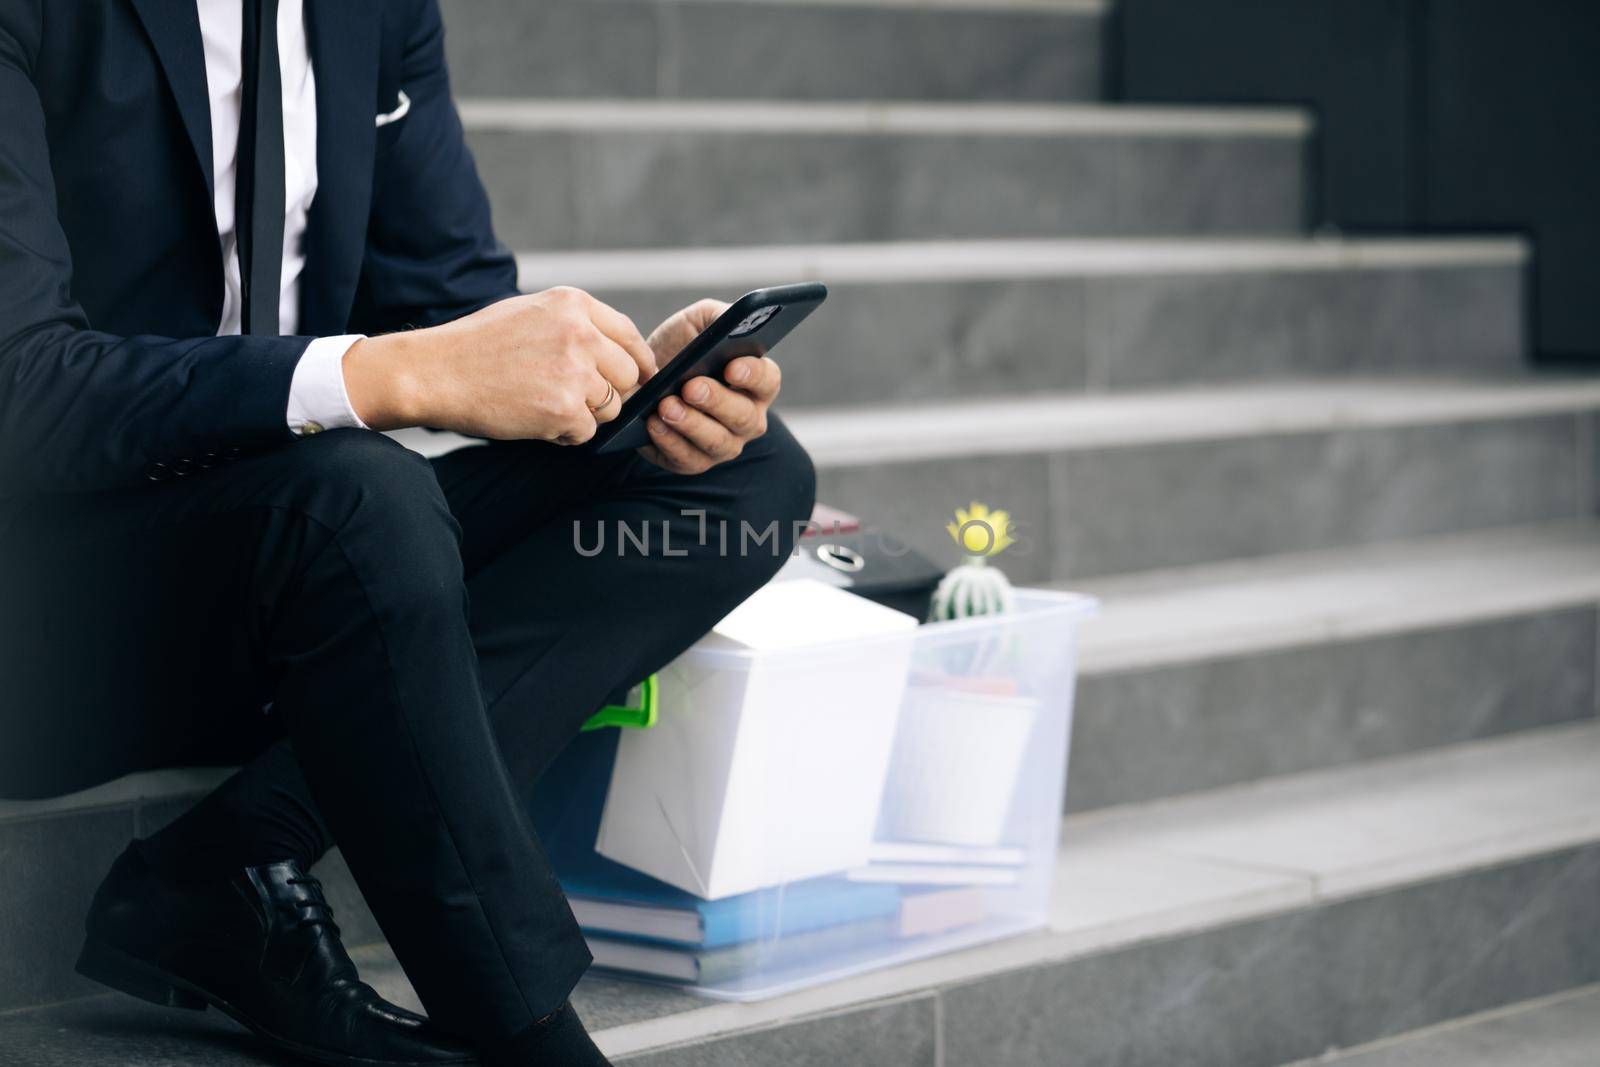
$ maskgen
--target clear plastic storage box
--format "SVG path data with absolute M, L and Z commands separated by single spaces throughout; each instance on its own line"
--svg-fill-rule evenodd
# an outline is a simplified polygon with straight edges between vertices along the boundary
M 753 999 L 1016 934 L 1046 923 L 1062 812 L 1076 672 L 1076 633 L 1096 602 L 1073 594 L 1020 590 L 1011 614 L 922 625 L 907 632 L 775 651 L 695 647 L 660 674 L 657 725 L 620 735 L 593 862 L 556 863 L 599 967 L 645 979 L 675 982 L 717 999 Z

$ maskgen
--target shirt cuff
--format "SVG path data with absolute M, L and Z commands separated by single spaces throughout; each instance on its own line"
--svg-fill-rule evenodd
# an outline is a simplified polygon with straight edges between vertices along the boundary
M 316 338 L 307 347 L 295 368 L 290 385 L 287 409 L 288 428 L 297 436 L 304 436 L 330 429 L 346 427 L 368 428 L 354 411 L 348 399 L 342 368 L 343 356 L 363 335 Z

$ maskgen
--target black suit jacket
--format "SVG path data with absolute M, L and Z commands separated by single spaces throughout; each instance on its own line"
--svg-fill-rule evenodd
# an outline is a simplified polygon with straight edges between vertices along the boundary
M 195 0 L 0 0 L 0 520 L 28 494 L 107 489 L 144 483 L 154 466 L 285 441 L 288 384 L 311 336 L 379 332 L 448 320 L 515 292 L 515 262 L 493 237 L 488 205 L 451 100 L 437 0 L 306 0 L 308 44 L 317 81 L 319 186 L 307 226 L 301 337 L 215 337 L 223 302 L 222 260 L 212 205 L 212 148 L 203 49 Z M 395 110 L 402 88 L 412 102 L 407 117 L 378 129 L 375 116 Z

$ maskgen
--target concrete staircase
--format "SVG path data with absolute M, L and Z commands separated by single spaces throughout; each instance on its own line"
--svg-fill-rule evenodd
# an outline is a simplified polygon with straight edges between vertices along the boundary
M 1312 120 L 1296 110 L 1135 108 L 1096 104 L 1106 10 L 1077 0 L 449 0 L 444 4 L 462 114 L 526 288 L 581 284 L 648 324 L 694 297 L 816 276 L 832 286 L 829 307 L 784 347 L 786 416 L 819 461 L 821 494 L 949 560 L 944 517 L 973 498 L 1010 508 L 1026 537 L 1005 559 L 1016 580 L 1089 590 L 1106 604 L 1085 642 L 1054 918 L 1040 933 L 750 1005 L 715 1004 L 667 989 L 589 977 L 576 999 L 607 1052 L 635 1064 L 1092 1064 L 1481 1063 L 1600 1063 L 1592 984 L 1600 981 L 1600 722 L 1596 718 L 1600 381 L 1537 377 L 1525 371 L 1528 245 L 1515 237 L 1349 239 L 1303 233 Z M 144 775 L 63 800 L 0 807 L 0 1064 L 258 1064 L 256 1047 L 213 1016 L 173 1016 L 96 990 L 69 972 L 87 894 L 126 839 L 171 819 L 218 771 Z M 324 869 L 366 974 L 399 1001 L 415 1001 L 336 856 Z
M 1600 1048 L 1600 987 L 1591 986 L 1426 1028 L 1299 1065 L 1335 1064 L 1347 1067 L 1492 1067 L 1512 1063 L 1533 1067 L 1587 1067 L 1594 1062 L 1596 1048 Z

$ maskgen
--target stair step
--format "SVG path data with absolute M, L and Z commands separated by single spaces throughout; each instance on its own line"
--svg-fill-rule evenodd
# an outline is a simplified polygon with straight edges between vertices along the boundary
M 1080 637 L 1080 670 L 1067 801 L 1073 811 L 1147 800 L 1317 768 L 1343 765 L 1593 716 L 1600 701 L 1596 686 L 1597 607 L 1600 603 L 1600 524 L 1589 521 L 1451 536 L 1071 583 L 1101 599 L 1102 615 Z
M 1084 1062 L 1267 1064 L 1600 978 L 1600 951 L 1570 952 L 1569 940 L 1589 936 L 1600 916 L 1600 727 L 1586 725 L 1359 767 L 1307 775 L 1131 810 L 1072 818 L 1065 823 L 1054 920 L 1048 933 L 907 966 L 760 1004 L 703 1006 L 619 1025 L 602 1033 L 601 1047 L 618 1056 L 669 1046 L 649 1063 L 690 1063 L 713 1055 L 755 1063 L 773 1038 L 759 1029 L 811 1023 L 789 1043 L 796 1064 L 838 1062 L 849 1036 L 879 1034 L 855 1062 L 898 1062 L 890 1052 L 919 1015 L 937 1019 L 948 1064 L 1056 1063 L 1063 1048 Z M 1480 940 L 1453 935 L 1464 928 L 1501 934 L 1490 954 Z M 1448 933 L 1422 919 L 1449 913 Z M 1393 1004 L 1412 1004 L 1411 1016 L 1396 1018 Z M 852 1014 L 879 1012 L 870 1028 Z
M 858 103 L 708 103 L 465 99 L 458 105 L 494 208 L 497 234 L 511 246 L 544 249 L 768 244 L 786 242 L 1154 234 L 1293 233 L 1305 225 L 1305 161 L 1311 123 L 1304 113 L 1290 109 Z
M 218 783 L 226 772 L 206 770 L 173 770 L 136 775 L 63 798 L 25 802 L 0 800 L 0 1011 L 88 995 L 101 990 L 72 971 L 83 937 L 83 921 L 95 888 L 130 839 L 153 832 L 187 808 L 196 797 Z M 7 1020 L 0 1014 L 0 1049 L 9 1052 Z
M 1590 520 L 1462 534 L 1063 583 L 1102 599 L 1101 614 L 1079 641 L 1082 673 L 1106 674 L 1300 646 L 1325 641 L 1351 640 L 1600 602 L 1600 523 Z
M 1164 396 L 1146 401 L 1149 421 L 1119 423 L 1144 397 L 1061 397 L 1017 402 L 1018 417 L 989 402 L 937 408 L 937 420 L 914 413 L 884 417 L 890 431 L 860 425 L 873 415 L 791 414 L 796 432 L 819 456 L 818 497 L 830 504 L 864 516 L 943 564 L 959 561 L 944 527 L 954 509 L 976 499 L 1011 511 L 1020 541 L 1004 557 L 1008 574 L 1027 584 L 1581 517 L 1593 513 L 1596 458 L 1592 435 L 1599 396 L 1590 388 L 1514 384 L 1442 386 L 1414 381 L 1197 390 L 1188 398 Z M 885 440 L 903 423 L 908 436 L 897 444 Z M 1173 414 L 1170 424 L 1152 414 L 1165 406 Z M 1252 397 L 1261 408 L 1254 416 L 1242 413 Z M 1224 422 L 1229 411 L 1239 413 L 1231 430 Z
M 1264 1067 L 1368 1042 L 1441 1021 L 1600 981 L 1600 774 L 1600 724 L 1585 723 L 1065 820 L 1052 924 L 1036 934 L 858 977 L 756 1004 L 708 1003 L 678 992 L 602 978 L 585 979 L 573 999 L 607 1053 L 626 1062 L 926 1063 L 937 1047 L 948 1064 L 1056 1063 L 1065 1048 L 1084 1062 L 1173 1062 Z M 96 999 L 0 1017 L 0 1036 L 18 1067 L 139 1060 L 148 1064 L 221 1063 L 249 1046 L 204 1019 L 176 1018 L 122 998 Z M 384 949 L 358 952 L 364 974 L 401 1003 L 416 1003 Z
M 1107 5 L 1099 0 L 916 0 L 754 0 L 750 3 L 718 0 L 582 0 L 443 0 L 447 54 L 456 91 L 465 95 L 819 99 L 1094 99 L 1102 90 L 1101 36 Z
M 785 409 L 787 422 L 818 463 L 818 499 L 864 516 L 946 566 L 960 559 L 944 528 L 955 508 L 975 499 L 1010 509 L 1020 536 L 1005 558 L 1008 575 L 1027 584 L 1582 517 L 1593 513 L 1597 457 L 1593 444 L 1594 414 L 1600 410 L 1600 380 L 1381 379 L 1292 382 L 1117 395 L 1048 395 L 898 409 Z M 433 456 L 466 443 L 464 438 L 414 430 L 392 435 L 410 447 Z M 1234 490 L 1243 482 L 1253 489 L 1244 499 Z
M 786 404 L 871 403 L 1012 394 L 1031 390 L 1100 391 L 1313 374 L 1508 373 L 1524 368 L 1524 279 L 1529 247 L 1516 239 L 1337 240 L 1216 239 L 979 241 L 520 255 L 521 285 L 531 291 L 565 283 L 594 291 L 647 327 L 706 294 L 731 299 L 748 288 L 818 278 L 832 289 L 828 305 L 783 347 Z
M 1304 109 L 1279 105 L 1184 105 L 954 102 L 859 100 L 809 102 L 732 100 L 681 100 L 639 101 L 615 99 L 566 100 L 545 98 L 468 96 L 457 99 L 458 111 L 466 129 L 511 132 L 628 132 L 835 133 L 845 135 L 959 134 L 997 137 L 1039 135 L 1079 136 L 1096 134 L 1185 139 L 1193 137 L 1306 137 L 1313 131 L 1313 119 Z
M 847 283 L 1073 277 L 1214 276 L 1440 267 L 1525 266 L 1532 251 L 1525 239 L 1509 235 L 1372 238 L 1319 237 L 1292 239 L 1149 238 L 1022 240 L 920 241 L 723 248 L 639 249 L 544 254 L 531 251 L 518 256 L 524 287 L 565 284 L 602 290 L 672 291 L 683 286 L 736 287 L 755 277 L 773 275 Z
M 1092 452 L 1285 434 L 1301 434 L 1569 414 L 1600 410 L 1600 377 L 1550 377 L 1506 378 L 1355 378 L 1250 382 L 1235 385 L 1083 395 L 1033 394 L 981 400 L 932 402 L 900 407 L 854 406 L 785 409 L 785 419 L 821 468 L 1034 452 Z M 981 433 L 952 433 L 952 428 L 981 428 Z
M 1303 1061 L 1296 1067 L 1323 1065 L 1343 1067 L 1502 1067 L 1511 1063 L 1523 1067 L 1592 1067 L 1600 1058 L 1600 986 L 1589 986 L 1439 1024 L 1362 1047 Z

